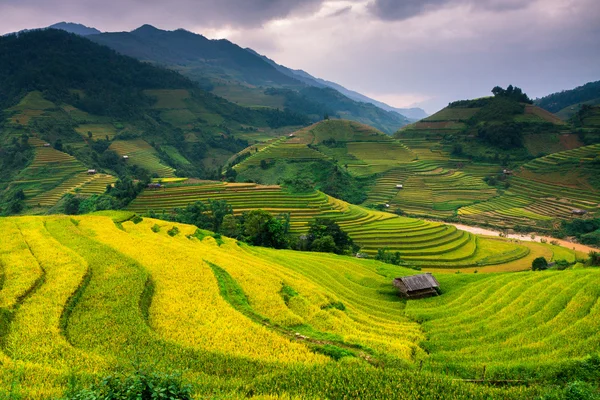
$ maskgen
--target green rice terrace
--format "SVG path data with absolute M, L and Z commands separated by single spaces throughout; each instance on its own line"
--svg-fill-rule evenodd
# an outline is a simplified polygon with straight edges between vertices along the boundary
M 23 190 L 26 203 L 32 207 L 50 207 L 54 205 L 67 193 L 79 193 L 88 195 L 104 193 L 108 184 L 113 184 L 116 180 L 113 176 L 106 174 L 89 174 L 87 168 L 73 156 L 50 147 L 43 141 L 37 138 L 30 138 L 29 143 L 34 146 L 34 159 L 27 167 L 18 174 L 15 180 L 11 182 L 10 189 Z
M 381 248 L 400 252 L 403 260 L 411 265 L 427 268 L 483 268 L 489 270 L 521 270 L 529 268 L 532 260 L 541 254 L 553 259 L 553 246 L 544 246 L 532 243 L 516 243 L 499 238 L 481 237 L 457 229 L 453 226 L 402 217 L 390 213 L 377 211 L 350 204 L 316 191 L 299 194 L 290 192 L 277 186 L 237 183 L 208 182 L 204 183 L 187 183 L 167 185 L 163 188 L 146 190 L 128 206 L 128 210 L 138 213 L 159 212 L 171 212 L 178 208 L 182 208 L 196 201 L 225 200 L 231 205 L 235 215 L 260 208 L 276 215 L 289 212 L 291 229 L 295 235 L 307 232 L 309 222 L 317 217 L 333 219 L 361 248 L 361 252 L 373 255 Z M 574 261 L 576 256 L 573 252 L 570 258 Z
M 600 189 L 597 183 L 597 160 L 600 155 L 600 145 L 592 145 L 553 154 L 533 160 L 522 167 L 509 179 L 510 187 L 499 196 L 472 206 L 461 208 L 458 212 L 461 219 L 479 222 L 485 221 L 501 226 L 512 226 L 516 225 L 544 227 L 556 220 L 572 218 L 577 209 L 591 215 L 600 215 Z
M 0 241 L 0 259 L 4 279 L 0 294 L 0 395 L 7 398 L 47 399 L 74 396 L 107 376 L 118 377 L 151 367 L 154 374 L 178 373 L 170 385 L 182 384 L 193 398 L 309 398 L 438 399 L 568 399 L 573 390 L 589 389 L 589 383 L 598 378 L 600 271 L 592 269 L 501 274 L 436 274 L 442 295 L 427 299 L 405 301 L 398 297 L 392 284 L 394 277 L 414 275 L 416 271 L 376 261 L 326 254 L 251 247 L 223 237 L 219 244 L 213 237 L 195 234 L 197 227 L 144 218 L 141 222 L 123 221 L 123 212 L 96 216 L 17 217 L 0 219 L 4 240 Z M 422 222 L 399 219 L 398 224 L 426 229 Z

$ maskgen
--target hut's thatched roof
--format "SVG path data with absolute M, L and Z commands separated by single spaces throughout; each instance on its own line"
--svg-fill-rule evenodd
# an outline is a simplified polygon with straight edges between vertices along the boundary
M 396 280 L 400 280 L 405 286 L 408 291 L 413 291 L 433 288 L 437 288 L 440 286 L 439 283 L 431 273 L 424 273 L 426 274 L 421 274 L 396 278 Z

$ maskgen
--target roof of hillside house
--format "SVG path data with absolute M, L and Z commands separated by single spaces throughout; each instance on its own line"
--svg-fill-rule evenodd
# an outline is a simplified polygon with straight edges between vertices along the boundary
M 413 291 L 434 288 L 439 288 L 439 283 L 431 273 L 424 273 L 426 274 L 421 274 L 397 278 L 395 278 L 403 283 L 408 291 Z

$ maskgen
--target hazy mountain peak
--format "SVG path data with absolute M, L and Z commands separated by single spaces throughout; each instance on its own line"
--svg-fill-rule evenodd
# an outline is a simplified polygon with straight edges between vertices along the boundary
M 64 21 L 52 25 L 47 28 L 49 28 L 62 30 L 82 36 L 86 36 L 91 35 L 103 33 L 97 29 L 92 27 L 88 27 L 82 24 L 69 22 L 64 22 Z

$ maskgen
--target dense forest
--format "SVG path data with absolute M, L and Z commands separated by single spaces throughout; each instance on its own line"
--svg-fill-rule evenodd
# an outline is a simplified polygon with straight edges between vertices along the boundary
M 549 111 L 555 113 L 567 107 L 577 104 L 594 100 L 600 100 L 600 81 L 596 81 L 594 82 L 590 82 L 586 84 L 570 90 L 566 90 L 543 97 L 534 101 L 536 105 Z

